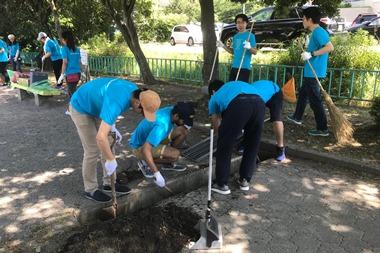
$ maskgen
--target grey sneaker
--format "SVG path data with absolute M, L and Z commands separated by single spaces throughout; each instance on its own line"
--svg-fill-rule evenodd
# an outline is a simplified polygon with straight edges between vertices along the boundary
M 220 186 L 216 183 L 215 182 L 212 186 L 211 190 L 215 192 L 220 194 L 227 195 L 231 193 L 231 192 L 228 186 L 226 185 Z
M 302 125 L 302 121 L 295 119 L 293 115 L 288 115 L 287 118 L 287 120 L 291 121 L 293 123 L 298 125 Z
M 313 130 L 309 130 L 308 133 L 311 136 L 321 136 L 325 137 L 329 136 L 329 131 L 327 130 L 323 130 L 311 129 Z
M 179 172 L 184 171 L 187 169 L 187 166 L 182 164 L 177 164 L 173 163 L 175 164 L 163 164 L 161 167 L 162 170 L 171 171 L 175 171 Z
M 248 191 L 250 187 L 249 188 L 249 184 L 245 178 L 241 178 L 237 181 L 239 185 L 239 186 L 242 191 Z
M 140 160 L 137 162 L 138 168 L 146 178 L 153 178 L 154 176 L 148 165 L 147 165 L 145 161 L 141 160 Z

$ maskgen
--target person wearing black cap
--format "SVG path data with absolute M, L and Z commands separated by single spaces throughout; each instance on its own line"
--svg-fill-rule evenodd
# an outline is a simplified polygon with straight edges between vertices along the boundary
M 145 177 L 150 178 L 155 177 L 155 181 L 158 186 L 163 187 L 165 186 L 165 181 L 163 177 L 160 181 L 155 173 L 160 173 L 155 163 L 163 163 L 162 170 L 167 170 L 182 171 L 186 170 L 186 166 L 174 163 L 180 157 L 180 152 L 178 148 L 185 140 L 189 130 L 193 126 L 194 108 L 192 103 L 183 102 L 179 102 L 174 106 L 168 106 L 157 111 L 156 121 L 150 122 L 144 119 L 140 122 L 132 134 L 131 139 L 129 143 L 133 150 L 133 152 L 139 160 L 138 163 L 139 169 Z

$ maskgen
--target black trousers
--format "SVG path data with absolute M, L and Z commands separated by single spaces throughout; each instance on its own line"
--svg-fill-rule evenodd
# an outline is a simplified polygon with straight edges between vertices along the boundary
M 61 74 L 61 70 L 63 61 L 62 59 L 58 59 L 60 60 L 52 61 L 52 65 L 54 73 L 56 78 L 57 84 L 58 86 L 62 85 L 62 83 L 58 84 L 58 80 Z
M 21 58 L 18 58 L 15 62 L 14 57 L 11 57 L 10 60 L 10 62 L 12 66 L 13 71 L 15 71 L 22 72 L 21 67 Z
M 301 120 L 306 107 L 308 101 L 310 102 L 310 106 L 314 113 L 316 124 L 317 130 L 323 130 L 321 131 L 327 130 L 327 121 L 324 109 L 322 102 L 322 98 L 319 85 L 315 78 L 308 78 L 304 77 L 304 82 L 299 92 L 296 108 L 294 115 L 293 115 L 296 120 Z
M 247 82 L 248 84 L 251 70 L 242 68 L 240 71 L 238 80 L 241 81 Z M 235 81 L 237 75 L 238 69 L 239 68 L 232 68 L 230 72 L 229 79 L 229 81 Z
M 256 162 L 264 120 L 265 110 L 265 103 L 259 96 L 242 94 L 233 99 L 222 115 L 222 121 L 218 133 L 216 160 L 216 183 L 221 186 L 228 183 L 230 173 L 231 159 L 233 148 L 237 138 L 244 128 L 243 143 L 244 150 L 239 172 L 241 178 L 245 178 L 249 182 L 251 179 L 256 168 Z
M 0 74 L 2 74 L 3 75 L 5 79 L 5 83 L 9 83 L 10 81 L 10 79 L 7 72 L 7 68 L 8 62 L 0 62 Z

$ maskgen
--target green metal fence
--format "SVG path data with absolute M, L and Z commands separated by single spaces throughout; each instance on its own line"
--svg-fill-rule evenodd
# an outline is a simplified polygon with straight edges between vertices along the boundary
M 328 73 L 326 78 L 322 80 L 322 85 L 333 98 L 363 101 L 373 101 L 375 97 L 380 96 L 380 71 L 360 69 L 329 68 Z M 179 82 L 184 82 L 193 85 L 202 85 L 203 80 L 202 75 L 203 62 L 191 60 L 167 59 L 150 58 L 146 59 L 155 78 Z M 90 69 L 93 74 L 113 75 L 124 75 L 136 77 L 140 77 L 140 71 L 136 60 L 132 57 L 99 57 L 89 56 L 89 65 Z M 297 88 L 301 87 L 303 80 L 303 66 L 273 65 L 267 65 L 253 64 L 251 72 L 251 81 L 266 79 L 274 81 L 282 85 L 286 82 L 288 76 L 290 75 L 295 78 Z M 224 81 L 228 80 L 230 68 L 230 63 L 219 63 L 219 78 Z M 24 62 L 28 63 L 36 53 L 24 53 Z

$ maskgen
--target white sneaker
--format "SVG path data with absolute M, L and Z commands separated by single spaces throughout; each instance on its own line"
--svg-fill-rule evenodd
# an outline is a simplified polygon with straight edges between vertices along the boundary
M 65 113 L 66 115 L 70 116 L 71 115 L 70 111 L 66 110 Z

